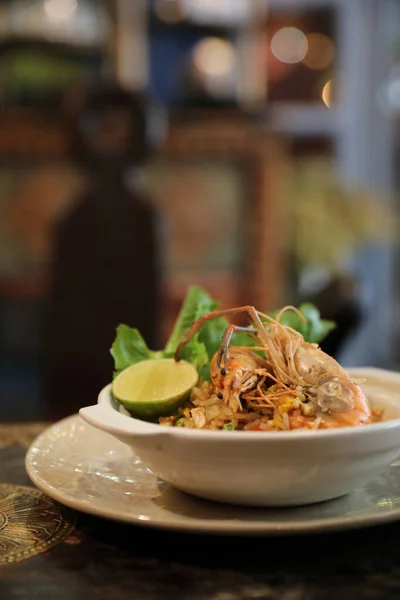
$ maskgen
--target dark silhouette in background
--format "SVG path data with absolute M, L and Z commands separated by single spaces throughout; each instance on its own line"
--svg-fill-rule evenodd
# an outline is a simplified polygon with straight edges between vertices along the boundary
M 316 294 L 305 299 L 314 303 L 320 311 L 322 318 L 333 320 L 336 324 L 336 328 L 329 333 L 320 345 L 322 350 L 337 360 L 340 360 L 340 355 L 345 345 L 353 335 L 357 332 L 365 317 L 359 298 L 356 280 L 344 274 L 334 276 L 328 284 L 320 291 Z
M 54 229 L 54 268 L 51 280 L 48 338 L 46 365 L 47 411 L 50 418 L 57 419 L 77 411 L 82 406 L 95 402 L 101 388 L 112 380 L 113 362 L 109 352 L 118 323 L 124 323 L 139 328 L 151 348 L 157 346 L 159 286 L 158 216 L 139 187 L 132 189 L 127 185 L 125 178 L 127 172 L 147 159 L 150 150 L 146 126 L 146 105 L 142 99 L 117 87 L 109 86 L 88 92 L 81 98 L 78 113 L 71 124 L 75 129 L 73 156 L 87 170 L 87 186 L 71 211 Z

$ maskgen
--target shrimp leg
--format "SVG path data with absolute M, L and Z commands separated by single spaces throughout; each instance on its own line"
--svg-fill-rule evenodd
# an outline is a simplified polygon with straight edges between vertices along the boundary
M 175 359 L 178 363 L 180 359 L 180 355 L 185 345 L 204 325 L 208 321 L 216 318 L 243 313 L 247 313 L 255 325 L 260 340 L 268 347 L 269 345 L 269 341 L 267 333 L 259 315 L 258 311 L 256 311 L 255 307 L 247 305 L 245 306 L 235 308 L 208 312 L 192 323 L 192 325 L 186 332 L 175 353 Z

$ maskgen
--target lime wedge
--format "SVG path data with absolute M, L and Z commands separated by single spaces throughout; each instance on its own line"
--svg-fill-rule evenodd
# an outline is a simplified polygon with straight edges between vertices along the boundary
M 155 420 L 161 416 L 168 416 L 174 412 L 178 406 L 187 400 L 192 389 L 198 381 L 198 373 L 193 365 L 183 360 L 177 362 L 172 358 L 166 359 L 153 359 L 141 361 L 123 370 L 114 380 L 112 386 L 112 395 L 135 417 L 147 420 Z

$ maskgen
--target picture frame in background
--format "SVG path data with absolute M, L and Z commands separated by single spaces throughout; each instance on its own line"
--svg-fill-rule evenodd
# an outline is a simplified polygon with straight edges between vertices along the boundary
M 202 286 L 225 307 L 253 304 L 261 310 L 270 310 L 278 306 L 282 296 L 285 277 L 285 257 L 283 233 L 284 216 L 280 199 L 284 175 L 285 157 L 285 146 L 279 138 L 261 129 L 254 121 L 237 112 L 229 113 L 203 113 L 188 111 L 172 119 L 169 133 L 161 153 L 146 169 L 146 185 L 161 216 L 163 273 L 162 334 L 164 341 L 170 331 L 188 286 L 194 284 Z

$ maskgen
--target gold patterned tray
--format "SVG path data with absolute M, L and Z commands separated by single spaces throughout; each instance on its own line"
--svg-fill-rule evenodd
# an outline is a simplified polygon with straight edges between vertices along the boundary
M 45 551 L 67 538 L 74 530 L 75 521 L 72 512 L 59 505 L 39 491 L 29 487 L 14 485 L 0 484 L 0 564 L 16 562 L 30 557 Z
M 75 524 L 75 517 L 72 511 L 60 505 L 35 488 L 11 483 L 0 484 L 0 564 L 8 564 L 20 561 L 36 555 L 48 550 L 69 537 L 74 530 Z M 36 423 L 26 424 L 15 424 L 0 425 L 0 449 L 9 454 L 7 448 L 14 445 L 26 450 L 33 441 L 46 427 L 46 423 Z M 24 453 L 21 453 L 21 463 L 24 459 Z M 3 463 L 3 467 L 7 473 L 7 465 Z M 2 460 L 7 461 L 7 456 Z

